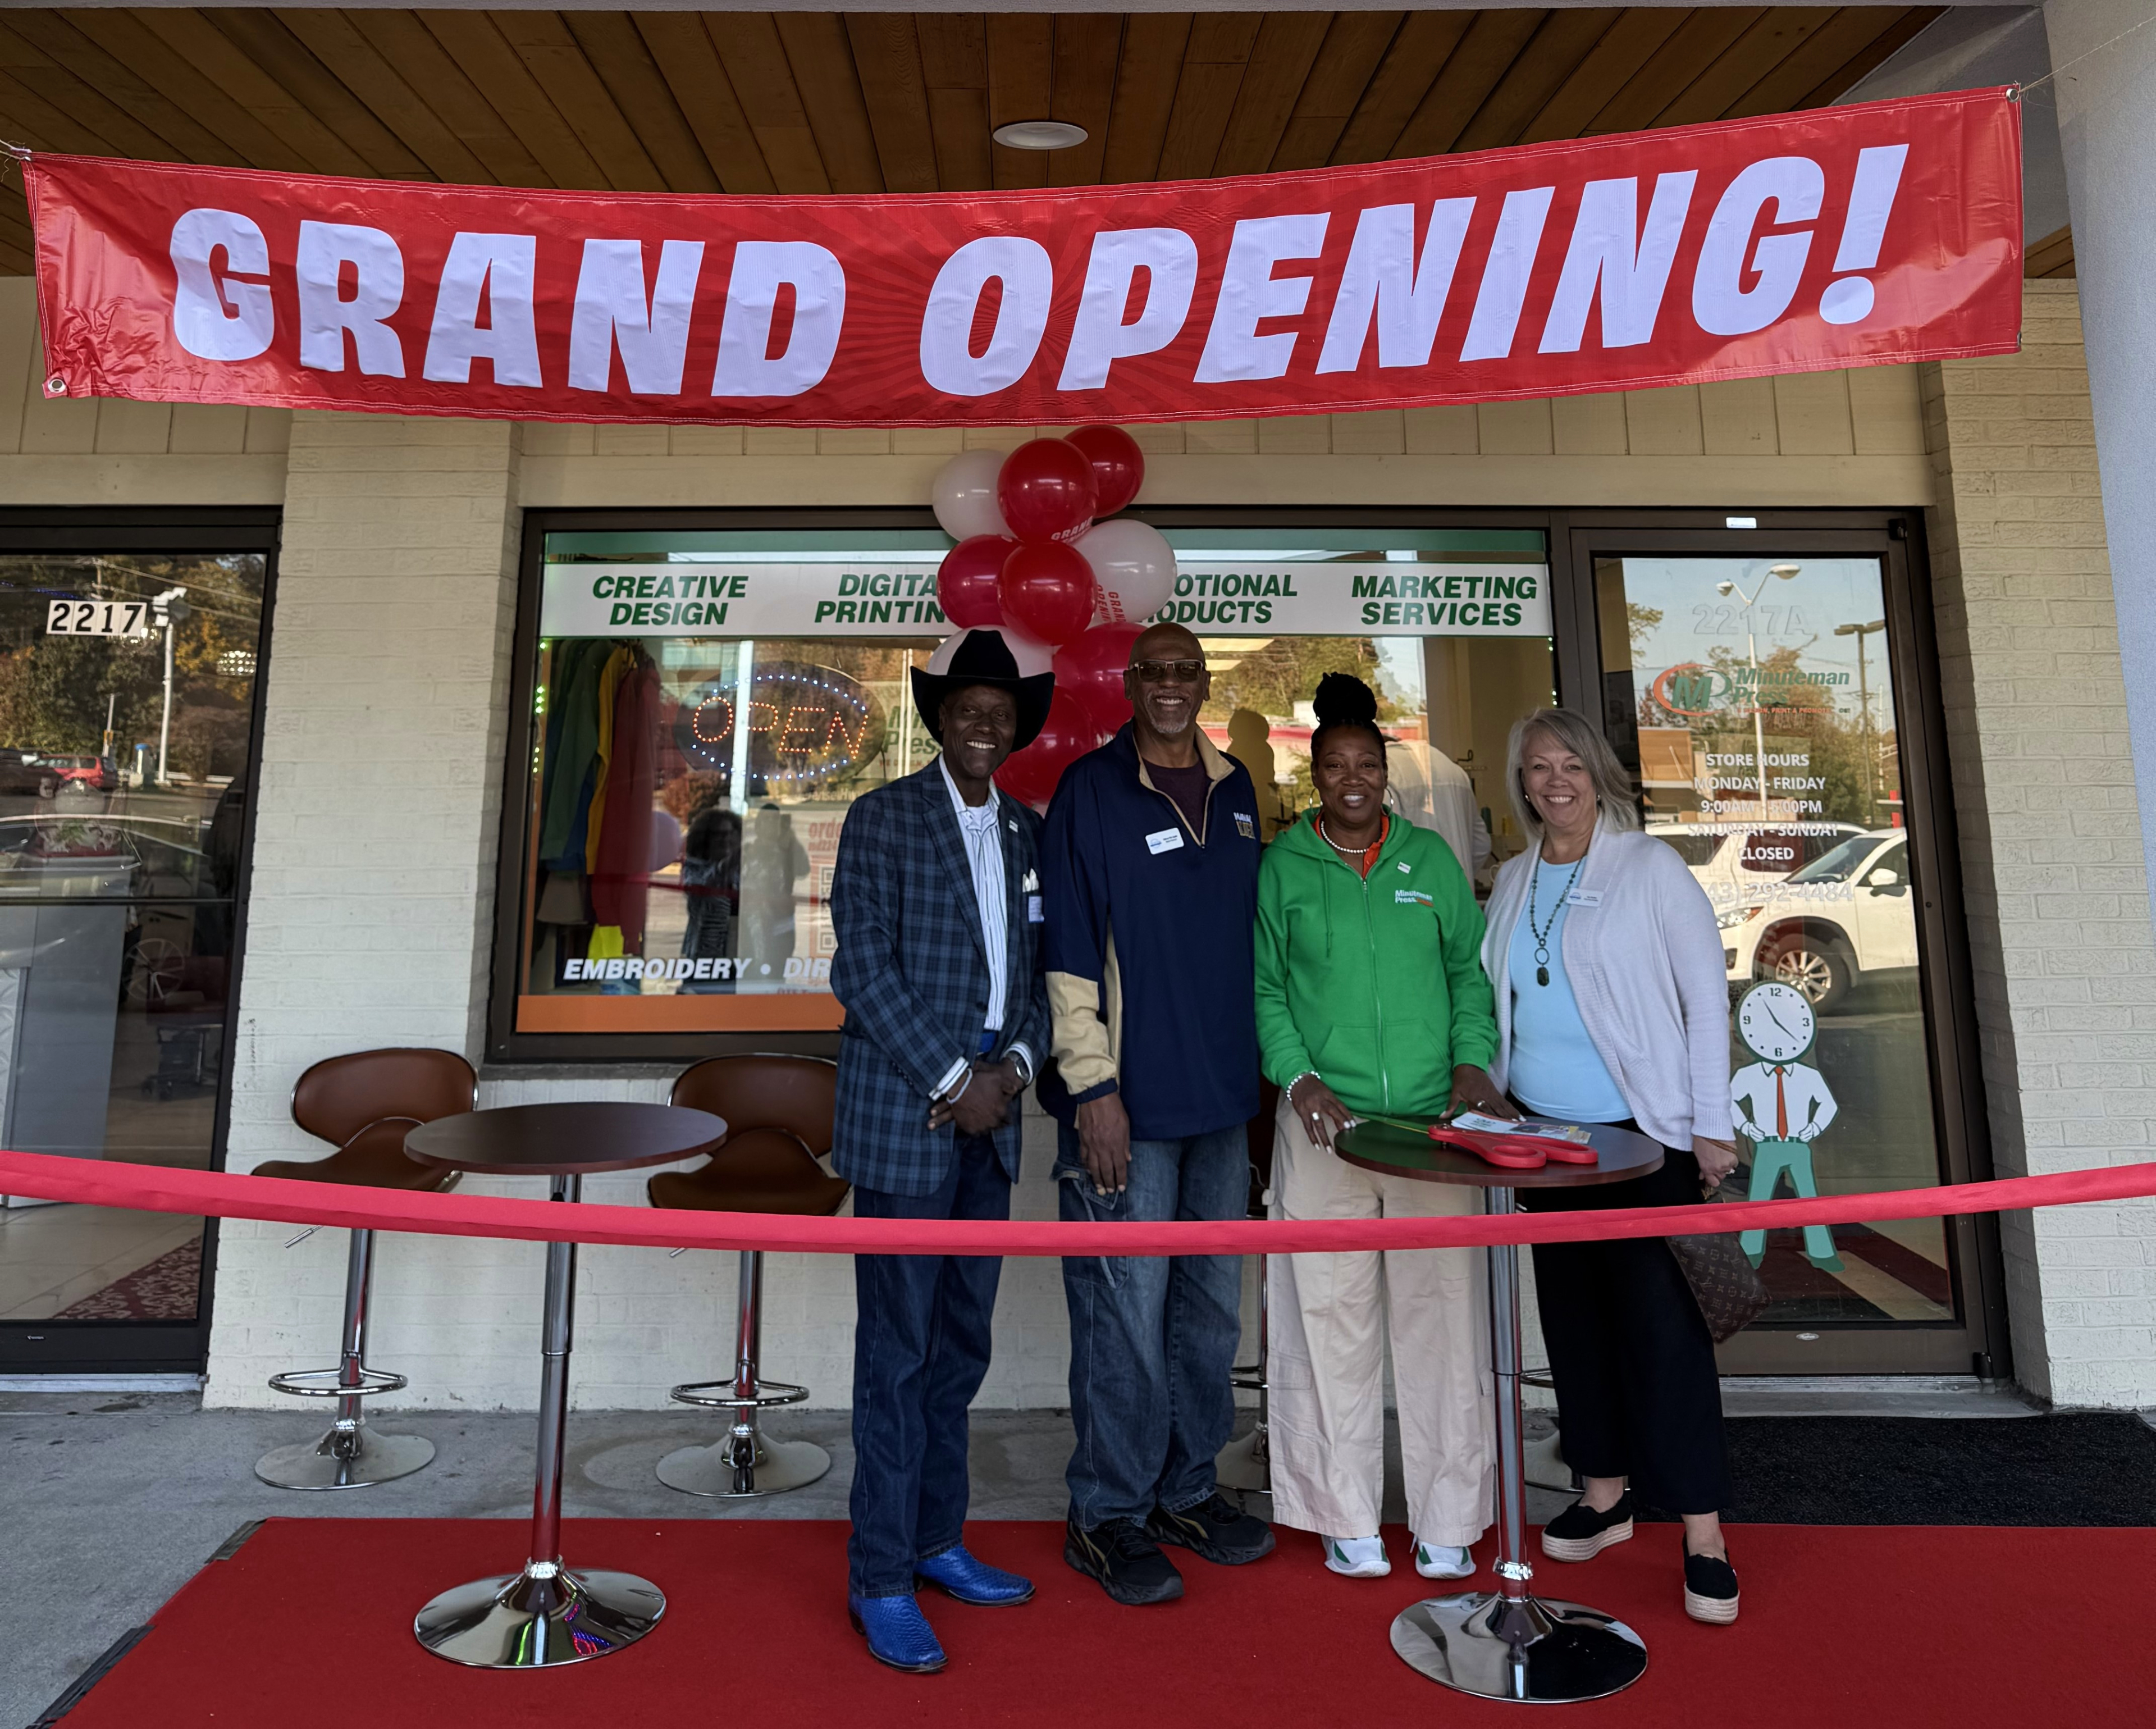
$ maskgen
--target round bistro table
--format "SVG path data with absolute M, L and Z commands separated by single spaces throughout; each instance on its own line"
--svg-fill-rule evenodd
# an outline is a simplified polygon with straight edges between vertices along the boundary
M 1525 1477 L 1520 1387 L 1518 1248 L 1501 1243 L 1486 1250 L 1498 1429 L 1500 1505 L 1497 1591 L 1467 1592 L 1415 1603 L 1396 1618 L 1390 1633 L 1394 1651 L 1419 1673 L 1451 1688 L 1486 1698 L 1520 1702 L 1563 1702 L 1607 1696 L 1632 1684 L 1647 1666 L 1645 1643 L 1631 1628 L 1595 1608 L 1531 1593 L 1532 1567 L 1525 1557 Z M 1663 1164 L 1662 1147 L 1643 1134 L 1609 1125 L 1590 1125 L 1590 1142 L 1599 1156 L 1594 1166 L 1551 1163 L 1534 1171 L 1503 1170 L 1405 1129 L 1367 1121 L 1342 1133 L 1335 1142 L 1340 1156 L 1350 1164 L 1394 1177 L 1481 1188 L 1487 1215 L 1512 1213 L 1519 1188 L 1559 1189 L 1604 1185 L 1650 1175 Z
M 414 1634 L 425 1649 L 467 1666 L 506 1669 L 552 1667 L 603 1656 L 635 1641 L 654 1627 L 665 1609 L 664 1594 L 648 1580 L 617 1571 L 570 1571 L 561 1558 L 560 1521 L 577 1245 L 550 1241 L 547 1254 L 535 1495 L 528 1558 L 521 1572 L 484 1578 L 447 1590 L 427 1603 L 415 1618 Z M 578 1201 L 583 1175 L 652 1166 L 715 1150 L 726 1138 L 725 1120 L 709 1113 L 658 1104 L 595 1101 L 571 1101 L 481 1110 L 439 1119 L 410 1131 L 406 1152 L 422 1162 L 462 1171 L 548 1176 L 554 1202 Z

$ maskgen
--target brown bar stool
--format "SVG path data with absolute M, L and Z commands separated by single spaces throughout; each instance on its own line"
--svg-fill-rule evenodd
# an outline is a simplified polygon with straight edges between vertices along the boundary
M 316 1161 L 271 1161 L 256 1168 L 259 1176 L 435 1191 L 453 1186 L 457 1174 L 410 1159 L 403 1150 L 405 1135 L 413 1126 L 475 1109 L 477 1080 L 470 1066 L 456 1053 L 429 1048 L 388 1048 L 331 1057 L 306 1070 L 295 1087 L 290 1112 L 300 1128 L 337 1146 L 332 1155 Z M 373 1231 L 355 1228 L 350 1232 L 341 1357 L 336 1368 L 281 1373 L 270 1378 L 272 1390 L 299 1397 L 336 1398 L 336 1419 L 319 1441 L 275 1449 L 256 1463 L 257 1477 L 275 1486 L 306 1490 L 346 1488 L 392 1480 L 422 1468 L 435 1454 L 433 1443 L 421 1437 L 383 1434 L 366 1426 L 362 1410 L 365 1396 L 404 1388 L 408 1377 L 367 1367 L 363 1356 L 371 1287 Z
M 807 1216 L 830 1216 L 844 1202 L 850 1186 L 824 1171 L 817 1159 L 832 1145 L 836 1065 L 825 1060 L 783 1055 L 748 1055 L 710 1058 L 686 1070 L 675 1082 L 669 1103 L 721 1115 L 730 1127 L 727 1140 L 705 1166 L 692 1171 L 660 1173 L 647 1185 L 653 1207 Z M 807 1387 L 759 1378 L 762 1253 L 741 1252 L 736 1371 L 731 1380 L 675 1386 L 669 1396 L 677 1402 L 734 1413 L 729 1434 L 714 1445 L 680 1448 L 660 1461 L 656 1474 L 670 1487 L 694 1495 L 744 1499 L 803 1487 L 829 1472 L 830 1455 L 811 1442 L 770 1440 L 760 1433 L 760 1410 L 806 1399 Z

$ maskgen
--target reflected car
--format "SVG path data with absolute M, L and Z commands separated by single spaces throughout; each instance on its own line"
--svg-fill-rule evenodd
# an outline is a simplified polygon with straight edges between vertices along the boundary
M 41 765 L 49 768 L 59 776 L 64 788 L 100 792 L 114 791 L 121 786 L 121 774 L 117 759 L 109 756 L 85 755 L 44 757 L 38 759 Z
M 1758 891 L 1820 859 L 1845 840 L 1865 832 L 1855 824 L 1805 820 L 1779 826 L 1724 821 L 1710 823 L 1656 822 L 1647 825 L 1645 832 L 1676 849 L 1719 914 L 1757 898 Z
M 1717 908 L 1727 976 L 1733 991 L 1757 979 L 1779 980 L 1800 991 L 1817 1011 L 1832 1007 L 1865 976 L 1914 967 L 1919 963 L 1907 831 L 1890 829 L 1857 833 L 1794 873 L 1736 904 Z
M 56 796 L 62 778 L 59 771 L 36 754 L 16 749 L 0 747 L 0 795 L 26 794 L 49 799 Z

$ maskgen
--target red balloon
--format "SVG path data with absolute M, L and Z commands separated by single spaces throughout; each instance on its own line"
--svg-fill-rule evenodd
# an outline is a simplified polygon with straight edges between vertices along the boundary
M 1009 532 L 1022 542 L 1066 541 L 1083 532 L 1096 514 L 1096 491 L 1092 463 L 1080 450 L 1062 438 L 1035 439 L 1019 446 L 1005 458 L 998 478 L 998 503 Z
M 945 556 L 938 572 L 937 585 L 938 604 L 951 623 L 958 629 L 1000 626 L 1004 621 L 997 597 L 997 581 L 1004 562 L 1017 543 L 988 533 L 964 539 Z
M 1143 482 L 1144 457 L 1136 440 L 1118 425 L 1097 424 L 1081 427 L 1065 435 L 1065 440 L 1086 455 L 1095 473 L 1096 493 L 1095 516 L 1106 518 L 1122 510 L 1134 499 Z
M 1088 562 L 1070 546 L 1058 542 L 1019 543 L 1005 556 L 996 588 L 1003 620 L 1032 638 L 1059 647 L 1075 640 L 1088 629 L 1096 604 L 1096 579 Z
M 996 782 L 1012 796 L 1037 809 L 1046 805 L 1067 765 L 1098 746 L 1099 736 L 1081 704 L 1060 688 L 1055 692 L 1043 731 L 1026 747 L 1010 756 L 995 774 Z
M 1069 693 L 1084 709 L 1101 734 L 1111 735 L 1132 719 L 1132 706 L 1125 693 L 1123 678 L 1132 646 L 1145 627 L 1135 623 L 1096 625 L 1056 653 L 1053 664 L 1057 692 Z

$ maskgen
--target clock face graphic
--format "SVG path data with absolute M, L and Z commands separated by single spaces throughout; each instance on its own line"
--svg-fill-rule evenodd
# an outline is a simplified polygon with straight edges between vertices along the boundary
M 1739 1003 L 1736 1017 L 1738 1032 L 1745 1045 L 1758 1057 L 1768 1063 L 1784 1063 L 1796 1060 L 1810 1048 L 1815 1037 L 1815 1021 L 1811 1006 L 1796 989 L 1777 981 L 1753 985 Z

